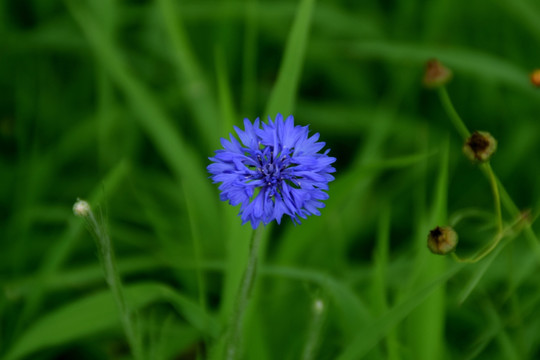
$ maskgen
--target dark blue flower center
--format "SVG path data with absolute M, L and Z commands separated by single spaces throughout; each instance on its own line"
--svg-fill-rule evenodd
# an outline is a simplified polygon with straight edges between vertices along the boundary
M 267 147 L 260 150 L 256 157 L 258 165 L 256 169 L 257 173 L 256 178 L 263 180 L 264 184 L 272 189 L 271 194 L 274 194 L 281 191 L 281 184 L 284 180 L 290 185 L 294 187 L 299 187 L 299 184 L 291 173 L 290 169 L 292 169 L 291 157 L 289 155 L 292 151 L 292 149 L 288 150 L 283 150 L 278 154 L 274 156 L 273 147 Z

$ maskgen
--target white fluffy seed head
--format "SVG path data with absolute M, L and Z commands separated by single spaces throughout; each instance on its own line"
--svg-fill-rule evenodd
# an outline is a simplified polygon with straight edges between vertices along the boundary
M 86 201 L 79 199 L 78 199 L 73 206 L 73 211 L 75 215 L 81 217 L 88 217 L 91 211 L 90 205 Z

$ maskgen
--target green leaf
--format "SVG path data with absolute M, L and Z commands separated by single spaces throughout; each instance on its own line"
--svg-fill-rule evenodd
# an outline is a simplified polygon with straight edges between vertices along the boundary
M 188 103 L 195 118 L 195 126 L 199 126 L 199 132 L 208 146 L 216 143 L 219 137 L 219 125 L 215 101 L 212 96 L 207 81 L 191 46 L 181 18 L 178 14 L 178 8 L 174 6 L 173 1 L 169 0 L 158 0 L 158 4 L 164 20 L 163 24 L 170 38 L 172 52 L 176 61 L 174 62 L 180 79 L 180 85 L 186 89 L 186 94 L 188 97 Z
M 526 71 L 503 59 L 488 53 L 465 49 L 426 45 L 401 43 L 386 41 L 367 41 L 353 44 L 347 49 L 351 53 L 363 59 L 370 58 L 375 58 L 394 63 L 398 66 L 405 66 L 409 64 L 423 65 L 429 58 L 437 58 L 455 72 L 467 73 L 491 82 L 498 81 L 509 85 L 524 92 L 537 99 L 539 96 L 530 85 L 528 75 Z
M 118 327 L 120 323 L 116 305 L 111 294 L 108 290 L 104 290 L 77 300 L 51 312 L 32 324 L 30 328 L 20 336 L 17 342 L 5 358 L 5 360 L 15 360 L 44 348 L 67 343 L 102 332 L 107 329 Z M 131 309 L 135 311 L 156 302 L 165 301 L 173 305 L 176 309 L 192 326 L 208 336 L 216 337 L 219 331 L 219 326 L 212 317 L 208 316 L 196 303 L 165 285 L 158 283 L 142 283 L 125 287 L 125 293 Z
M 217 230 L 218 221 L 205 221 L 205 219 L 219 219 L 217 207 L 218 200 L 213 191 L 200 156 L 175 127 L 173 121 L 167 114 L 150 90 L 137 78 L 129 71 L 120 52 L 109 37 L 103 32 L 98 23 L 79 1 L 71 1 L 67 0 L 68 8 L 74 18 L 80 26 L 94 53 L 111 78 L 124 94 L 136 114 L 136 119 L 141 127 L 148 135 L 170 168 L 185 187 L 186 196 L 190 197 L 188 203 L 193 205 L 190 214 L 199 230 L 203 239 L 215 240 L 219 238 Z M 217 136 L 214 141 L 218 142 Z
M 266 266 L 261 269 L 261 273 L 267 276 L 278 276 L 294 280 L 306 281 L 314 283 L 325 289 L 333 301 L 336 306 L 345 335 L 350 338 L 368 321 L 372 321 L 372 317 L 367 307 L 360 298 L 349 286 L 338 280 L 328 275 L 316 270 L 282 266 Z
M 378 342 L 385 337 L 388 332 L 415 309 L 423 303 L 449 279 L 465 266 L 460 264 L 451 268 L 438 278 L 423 288 L 418 291 L 410 297 L 393 308 L 380 318 L 364 326 L 349 343 L 343 352 L 337 359 L 340 360 L 356 360 L 361 358 L 377 345 Z
M 266 108 L 266 114 L 273 118 L 278 112 L 286 116 L 292 113 L 295 101 L 307 44 L 308 40 L 308 36 L 315 0 L 302 0 L 298 8 L 298 12 L 288 38 L 278 77 L 273 89 Z

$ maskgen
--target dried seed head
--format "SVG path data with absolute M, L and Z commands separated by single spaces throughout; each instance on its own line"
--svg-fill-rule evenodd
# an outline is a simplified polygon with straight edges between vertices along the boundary
M 76 216 L 83 217 L 88 217 L 90 214 L 91 210 L 90 205 L 86 201 L 79 199 L 78 199 L 76 203 L 73 206 L 73 211 Z
M 533 85 L 537 87 L 540 87 L 540 69 L 535 69 L 530 75 L 530 80 Z
M 482 131 L 475 131 L 465 142 L 463 149 L 464 154 L 473 162 L 485 162 L 489 160 L 497 148 L 497 141 L 490 133 Z
M 437 226 L 436 228 L 430 231 L 428 236 L 427 243 L 429 249 L 432 253 L 440 255 L 445 255 L 454 251 L 457 245 L 458 241 L 458 235 L 450 226 L 442 227 Z
M 446 67 L 440 63 L 437 59 L 430 59 L 426 64 L 424 76 L 423 81 L 424 86 L 432 89 L 440 87 L 448 83 L 451 79 L 453 75 L 451 70 Z

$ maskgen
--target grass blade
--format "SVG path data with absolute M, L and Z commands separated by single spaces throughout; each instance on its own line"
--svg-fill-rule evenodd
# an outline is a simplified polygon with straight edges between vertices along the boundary
M 298 8 L 298 12 L 288 38 L 279 72 L 278 78 L 270 96 L 265 113 L 270 116 L 274 117 L 277 113 L 282 113 L 285 117 L 292 113 L 295 101 L 304 58 L 315 0 L 302 0 Z
M 195 151 L 185 140 L 173 125 L 173 121 L 169 118 L 149 90 L 129 72 L 118 50 L 100 29 L 98 24 L 83 7 L 82 3 L 68 0 L 67 5 L 72 15 L 81 27 L 91 47 L 111 78 L 120 88 L 124 92 L 135 112 L 140 125 L 148 135 L 171 169 L 179 179 L 185 184 L 186 194 L 192 198 L 194 221 L 200 229 L 202 238 L 214 240 L 218 238 L 216 227 L 217 221 L 206 222 L 202 219 L 220 219 L 217 215 L 217 200 L 204 170 L 205 166 Z
M 461 263 L 451 268 L 438 278 L 411 296 L 411 297 L 397 305 L 379 319 L 364 327 L 362 331 L 358 332 L 351 342 L 350 341 L 343 352 L 337 359 L 340 360 L 357 360 L 361 358 L 366 354 L 396 325 L 425 301 L 449 279 L 453 277 L 456 273 L 464 267 Z
M 37 321 L 23 334 L 5 358 L 5 360 L 13 360 L 21 358 L 46 347 L 68 343 L 103 331 L 107 329 L 119 326 L 119 321 L 116 315 L 117 308 L 112 296 L 107 289 L 98 293 L 90 295 L 66 305 L 46 315 Z M 216 322 L 210 317 L 194 302 L 165 285 L 157 283 L 142 283 L 125 287 L 127 299 L 132 310 L 137 310 L 156 302 L 165 301 L 171 303 L 181 315 L 185 317 L 189 323 L 204 333 L 214 337 L 218 334 L 219 328 Z

